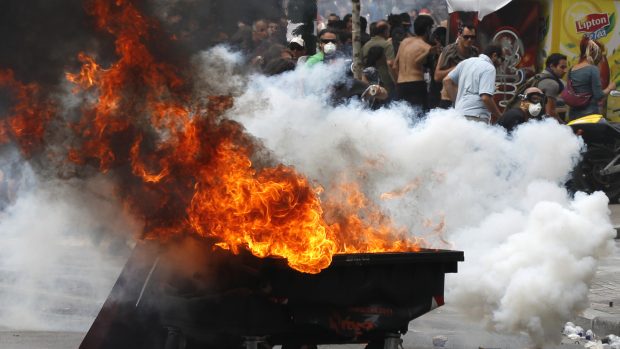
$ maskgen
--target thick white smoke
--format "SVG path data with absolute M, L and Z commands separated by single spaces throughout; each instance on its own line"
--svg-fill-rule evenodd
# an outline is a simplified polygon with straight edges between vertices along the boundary
M 570 129 L 551 121 L 528 123 L 509 135 L 501 129 L 465 120 L 454 111 L 436 111 L 419 121 L 407 106 L 397 104 L 377 111 L 366 110 L 359 101 L 336 107 L 328 105 L 330 85 L 344 77 L 344 70 L 338 65 L 304 68 L 272 78 L 255 76 L 249 79 L 238 74 L 242 60 L 219 47 L 201 56 L 207 64 L 197 75 L 205 80 L 205 93 L 230 92 L 238 96 L 228 116 L 241 122 L 285 163 L 293 166 L 326 189 L 340 181 L 354 181 L 399 224 L 438 247 L 445 247 L 444 238 L 452 243 L 452 248 L 465 251 L 466 262 L 459 264 L 459 273 L 448 277 L 448 302 L 459 305 L 498 331 L 527 331 L 537 344 L 557 339 L 562 324 L 587 307 L 588 284 L 595 272 L 598 259 L 611 251 L 614 233 L 609 218 L 606 198 L 603 194 L 569 196 L 563 185 L 583 146 Z M 123 206 L 113 200 L 112 187 L 99 178 L 89 181 L 42 182 L 24 167 L 30 178 L 0 220 L 0 327 L 37 329 L 85 330 L 105 299 L 127 255 L 126 238 L 139 230 L 141 225 L 119 211 Z M 383 193 L 393 193 L 391 199 L 380 199 Z M 214 66 L 218 70 L 227 74 L 213 75 Z M 115 239 L 113 231 L 125 238 Z
M 10 171 L 4 166 L 3 172 L 11 175 L 11 202 L 0 214 L 0 305 L 0 327 L 24 330 L 42 330 L 83 331 L 87 330 L 110 291 L 130 251 L 131 237 L 142 228 L 137 222 L 122 211 L 122 206 L 114 197 L 110 183 L 100 178 L 88 180 L 48 181 L 37 177 L 28 164 L 17 159 L 10 166 Z
M 194 62 L 194 70 L 197 75 L 194 88 L 203 96 L 207 95 L 224 95 L 229 94 L 238 95 L 242 93 L 247 83 L 248 78 L 243 72 L 243 66 L 245 59 L 240 52 L 234 52 L 224 45 L 219 45 L 207 51 L 202 52 L 195 57 Z
M 342 66 L 330 65 L 308 69 L 303 67 L 273 78 L 257 77 L 252 79 L 245 93 L 237 99 L 228 116 L 241 122 L 286 164 L 292 165 L 312 180 L 327 188 L 339 181 L 358 181 L 369 198 L 383 207 L 398 225 L 405 226 L 412 234 L 425 237 L 436 247 L 446 247 L 437 236 L 437 226 L 453 248 L 465 251 L 466 262 L 459 264 L 459 273 L 447 278 L 448 302 L 458 305 L 496 330 L 514 332 L 527 331 L 536 344 L 557 341 L 562 324 L 586 308 L 589 283 L 595 272 L 598 259 L 612 251 L 614 231 L 610 222 L 606 196 L 601 193 L 571 197 L 563 186 L 579 156 L 582 144 L 569 128 L 550 120 L 525 124 L 509 136 L 503 129 L 466 120 L 455 111 L 434 111 L 420 121 L 406 106 L 397 104 L 385 109 L 370 111 L 357 102 L 335 107 L 329 105 L 330 84 L 344 77 Z M 395 193 L 390 200 L 381 200 L 381 193 Z

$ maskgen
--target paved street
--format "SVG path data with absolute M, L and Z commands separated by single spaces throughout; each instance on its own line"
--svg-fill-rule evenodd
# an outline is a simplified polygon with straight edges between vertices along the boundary
M 82 340 L 84 333 L 78 332 L 40 332 L 0 330 L 0 348 L 5 349 L 77 349 Z
M 409 327 L 410 331 L 405 337 L 404 348 L 432 348 L 432 337 L 440 335 L 448 337 L 446 348 L 460 349 L 473 348 L 500 348 L 504 349 L 519 348 L 526 348 L 528 344 L 526 336 L 513 336 L 490 333 L 479 325 L 470 321 L 449 305 L 447 305 L 411 322 Z M 620 308 L 617 304 L 620 300 L 620 249 L 620 240 L 616 240 L 616 254 L 602 261 L 590 291 L 589 298 L 591 303 L 590 307 L 581 318 L 572 321 L 588 329 L 593 320 L 603 318 L 605 321 L 594 326 L 595 331 L 600 337 L 612 333 L 603 330 L 617 324 L 620 317 Z M 570 340 L 566 339 L 556 348 L 583 348 L 583 345 L 572 345 Z M 609 301 L 614 301 L 614 307 L 609 307 Z M 620 334 L 620 327 L 616 326 L 616 334 Z
M 616 253 L 608 258 L 602 261 L 598 269 L 589 293 L 590 307 L 586 315 L 591 318 L 597 316 L 620 316 L 620 272 L 619 268 L 620 264 L 620 244 L 618 238 L 616 241 Z M 620 205 L 611 205 L 610 208 L 612 212 L 612 221 L 616 227 L 620 227 Z
M 595 333 L 606 335 L 607 334 L 613 334 L 620 335 L 620 240 L 616 238 L 616 253 L 608 258 L 601 261 L 590 289 L 589 296 L 590 306 L 585 312 L 581 318 L 575 320 L 575 322 L 583 327 L 588 327 L 593 329 Z M 620 205 L 610 205 L 612 221 L 617 228 L 620 227 Z
M 411 322 L 403 344 L 405 349 L 420 349 L 433 348 L 432 338 L 439 335 L 446 336 L 448 340 L 445 349 L 488 348 L 518 349 L 528 347 L 527 337 L 491 333 L 459 313 L 448 304 L 433 311 Z M 602 260 L 590 290 L 589 298 L 590 306 L 582 316 L 573 321 L 585 328 L 592 328 L 600 337 L 611 333 L 620 334 L 620 240 L 616 240 L 616 253 L 608 258 Z M 0 327 L 0 349 L 65 349 L 78 347 L 85 333 L 81 332 L 18 331 Z M 612 218 L 615 224 L 620 226 L 620 206 L 615 204 L 612 208 Z M 566 340 L 555 347 L 564 349 L 583 348 L 583 343 L 577 345 Z M 362 349 L 363 345 L 347 345 L 345 346 L 325 346 L 325 349 Z

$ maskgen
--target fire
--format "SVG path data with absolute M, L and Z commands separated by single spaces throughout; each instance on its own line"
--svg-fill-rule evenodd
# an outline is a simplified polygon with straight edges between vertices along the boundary
M 236 253 L 241 249 L 248 249 L 257 257 L 277 256 L 285 258 L 291 267 L 302 272 L 317 273 L 329 266 L 334 254 L 395 251 L 417 251 L 423 242 L 410 237 L 405 230 L 395 228 L 391 222 L 354 182 L 345 181 L 339 187 L 326 190 L 312 183 L 294 169 L 260 157 L 262 148 L 239 124 L 225 118 L 223 114 L 234 105 L 231 96 L 213 96 L 198 100 L 189 94 L 191 79 L 175 66 L 158 61 L 148 48 L 158 25 L 140 13 L 130 0 L 95 0 L 86 8 L 94 16 L 97 28 L 114 36 L 117 60 L 104 68 L 92 55 L 80 53 L 78 58 L 82 65 L 79 72 L 65 75 L 74 86 L 73 93 L 85 96 L 80 121 L 68 125 L 75 135 L 66 150 L 66 158 L 77 166 L 90 166 L 119 179 L 118 191 L 125 205 L 145 221 L 144 238 L 166 240 L 189 234 L 196 234 L 214 241 L 216 245 Z M 19 102 L 5 124 L 0 122 L 0 142 L 10 134 L 25 151 L 45 147 L 43 134 L 52 117 L 62 119 L 49 102 L 43 105 L 37 97 L 38 87 L 16 83 L 11 74 L 6 72 L 0 75 L 0 85 L 10 87 L 17 92 Z
M 332 226 L 338 239 L 339 249 L 338 253 L 350 253 L 418 251 L 423 243 L 420 239 L 410 237 L 405 229 L 398 229 L 393 226 L 391 220 L 381 212 L 380 208 L 365 196 L 356 182 L 342 184 L 326 193 L 325 208 L 327 220 L 337 222 Z
M 44 143 L 45 130 L 53 116 L 54 108 L 52 104 L 45 100 L 45 96 L 41 91 L 40 87 L 35 83 L 25 84 L 16 80 L 12 71 L 7 70 L 5 71 L 0 71 L 0 88 L 8 90 L 12 92 L 12 97 L 15 102 L 7 117 L 0 119 L 0 144 L 6 143 L 12 138 L 18 143 L 23 153 L 27 156 L 31 156 L 35 149 Z
M 71 82 L 77 85 L 82 89 L 86 89 L 96 84 L 97 83 L 98 75 L 99 70 L 101 69 L 94 59 L 82 52 L 78 56 L 78 61 L 82 63 L 82 67 L 79 74 L 66 73 L 66 78 Z M 79 89 L 78 89 L 73 90 L 78 93 Z
M 263 257 L 274 255 L 279 256 L 286 256 L 291 267 L 309 272 L 318 272 L 330 264 L 332 255 L 338 251 L 333 234 L 323 219 L 321 205 L 318 197 L 305 179 L 297 174 L 290 168 L 279 166 L 256 171 L 243 150 L 228 142 L 220 144 L 209 167 L 213 166 L 197 181 L 195 194 L 190 205 L 189 217 L 193 228 L 201 235 L 216 236 L 223 240 L 222 246 L 236 252 L 239 248 L 247 246 L 256 256 Z M 219 176 L 209 175 L 220 172 Z

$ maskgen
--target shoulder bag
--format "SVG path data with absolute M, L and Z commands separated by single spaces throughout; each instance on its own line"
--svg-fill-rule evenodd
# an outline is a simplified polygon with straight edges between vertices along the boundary
M 570 69 L 568 75 L 567 83 L 565 87 L 562 91 L 560 95 L 564 102 L 571 107 L 583 107 L 587 105 L 592 97 L 592 94 L 587 92 L 579 93 L 575 92 L 574 88 L 573 88 L 570 74 L 573 69 Z

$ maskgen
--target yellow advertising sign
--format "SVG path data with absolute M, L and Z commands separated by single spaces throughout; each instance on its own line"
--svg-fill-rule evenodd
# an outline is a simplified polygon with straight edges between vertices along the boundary
M 620 11 L 620 0 L 555 0 L 553 4 L 554 8 L 554 21 L 559 21 L 561 25 L 555 27 L 552 36 L 554 51 L 559 48 L 559 52 L 566 55 L 571 65 L 577 64 L 579 56 L 579 42 L 584 34 L 604 44 L 606 51 L 606 56 L 598 66 L 601 73 L 601 81 L 604 89 L 609 81 L 615 81 L 620 88 L 620 31 L 617 22 Z M 608 102 L 607 118 L 620 122 L 620 97 L 609 97 Z

